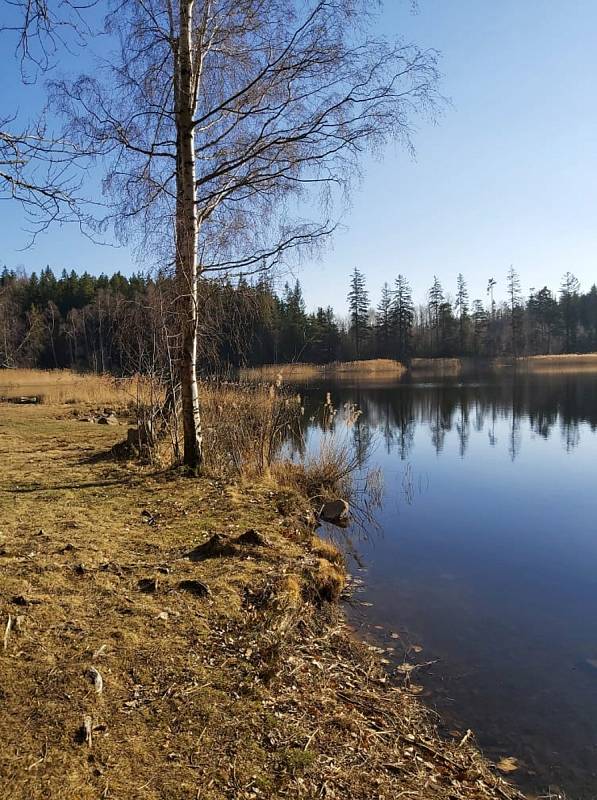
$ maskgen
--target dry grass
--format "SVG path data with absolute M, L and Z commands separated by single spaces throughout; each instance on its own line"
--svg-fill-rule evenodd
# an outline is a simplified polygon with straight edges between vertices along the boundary
M 213 476 L 243 475 L 247 477 L 266 474 L 290 428 L 296 425 L 301 414 L 300 397 L 271 386 L 259 385 L 245 385 L 222 382 L 204 381 L 200 386 L 202 420 L 206 454 L 206 467 Z M 81 374 L 66 370 L 45 371 L 39 370 L 2 370 L 0 374 L 0 399 L 35 397 L 40 404 L 56 406 L 67 405 L 86 411 L 109 407 L 127 414 L 135 423 L 135 412 L 161 408 L 165 393 L 158 383 L 142 376 L 120 379 L 107 375 Z M 154 462 L 166 467 L 172 464 L 172 442 L 176 437 L 166 437 L 154 455 Z
M 352 495 L 354 473 L 358 466 L 353 450 L 347 442 L 340 441 L 331 435 L 323 438 L 319 451 L 299 462 L 283 461 L 276 462 L 273 466 L 273 475 L 279 485 L 290 488 L 301 496 L 307 498 L 314 509 L 318 510 L 325 501 L 340 497 L 349 499 Z
M 299 382 L 317 379 L 324 377 L 335 378 L 352 378 L 360 376 L 400 377 L 406 370 L 403 364 L 395 360 L 389 359 L 372 359 L 346 362 L 337 362 L 321 365 L 305 363 L 297 363 L 278 365 L 270 365 L 242 370 L 241 375 L 244 380 L 257 381 L 275 381 L 279 379 L 290 382 Z
M 153 388 L 151 382 L 140 377 L 118 379 L 108 375 L 100 375 L 89 373 L 82 374 L 68 370 L 0 369 L 0 398 L 14 398 L 22 396 L 39 398 L 37 402 L 54 405 L 58 404 L 108 406 L 121 409 L 138 403 L 151 403 Z
M 310 549 L 312 553 L 320 559 L 324 559 L 333 564 L 340 566 L 344 565 L 344 558 L 342 553 L 339 548 L 332 543 L 319 537 L 314 535 L 311 540 Z
M 190 480 L 112 461 L 106 456 L 124 429 L 78 423 L 64 407 L 6 405 L 0 414 L 0 621 L 5 635 L 0 647 L 0 794 L 7 800 L 142 800 L 248 800 L 252 798 L 413 798 L 417 800 L 509 800 L 520 796 L 485 763 L 470 740 L 441 742 L 424 707 L 383 673 L 377 654 L 355 644 L 336 610 L 326 602 L 339 594 L 346 578 L 337 557 L 304 524 L 306 501 L 259 483 L 232 484 L 213 479 Z M 194 559 L 191 555 L 215 533 L 234 546 L 222 548 L 223 555 Z M 264 536 L 260 544 L 238 543 L 239 534 L 252 527 Z

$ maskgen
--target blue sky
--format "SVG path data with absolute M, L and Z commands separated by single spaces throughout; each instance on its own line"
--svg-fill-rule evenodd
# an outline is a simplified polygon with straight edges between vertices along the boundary
M 366 274 L 372 302 L 376 303 L 382 283 L 402 272 L 411 280 L 416 301 L 422 301 L 435 273 L 452 293 L 459 270 L 467 277 L 471 296 L 484 298 L 488 277 L 498 279 L 497 297 L 505 293 L 505 275 L 511 263 L 520 273 L 524 290 L 546 284 L 557 290 L 563 273 L 571 269 L 586 288 L 597 279 L 597 46 L 597 4 L 592 0 L 500 0 L 419 0 L 417 14 L 410 13 L 408 1 L 387 2 L 382 21 L 385 32 L 441 51 L 442 93 L 452 100 L 435 126 L 421 119 L 415 137 L 416 159 L 397 148 L 389 148 L 382 161 L 366 159 L 363 180 L 354 193 L 351 207 L 342 217 L 343 228 L 317 263 L 306 263 L 298 270 L 308 307 L 330 304 L 343 314 L 349 273 L 356 265 Z M 44 267 L 129 272 L 138 267 L 127 250 L 95 246 L 72 228 L 53 229 L 26 252 L 18 251 L 26 242 L 21 211 L 12 204 L 0 205 L 1 262 L 30 269 Z M 5 102 L 12 105 L 17 98 L 22 112 L 35 105 L 39 92 L 16 87 L 17 71 L 4 77 Z M 11 54 L 6 40 L 1 41 L 3 50 Z

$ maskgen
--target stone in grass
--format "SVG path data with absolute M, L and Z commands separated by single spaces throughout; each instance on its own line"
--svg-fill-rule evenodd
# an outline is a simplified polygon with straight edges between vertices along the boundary
M 216 533 L 206 542 L 198 546 L 188 553 L 187 556 L 191 561 L 200 561 L 208 559 L 235 555 L 237 551 L 235 544 L 222 534 Z
M 145 593 L 155 593 L 158 588 L 158 578 L 143 578 L 138 581 L 138 586 L 139 590 Z
M 325 502 L 322 506 L 319 513 L 320 518 L 327 522 L 338 525 L 343 525 L 347 524 L 349 517 L 349 505 L 343 498 L 331 501 Z
M 23 607 L 32 605 L 37 604 L 41 604 L 41 600 L 30 597 L 21 594 L 19 595 L 15 595 L 12 597 L 12 601 L 15 605 Z
M 119 425 L 117 417 L 113 414 L 106 414 L 108 415 L 103 415 L 98 418 L 97 424 L 106 425 Z
M 179 589 L 190 593 L 197 597 L 203 598 L 211 595 L 211 591 L 207 585 L 201 581 L 194 579 L 187 579 L 179 582 L 178 587 Z
M 238 536 L 235 541 L 238 545 L 256 547 L 265 547 L 269 546 L 269 543 L 265 536 L 254 529 L 249 529 Z

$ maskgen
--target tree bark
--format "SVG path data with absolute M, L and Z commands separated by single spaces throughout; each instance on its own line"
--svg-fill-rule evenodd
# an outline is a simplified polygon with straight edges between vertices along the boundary
M 179 285 L 181 321 L 181 352 L 180 371 L 184 440 L 183 463 L 192 474 L 197 474 L 202 466 L 203 457 L 200 408 L 196 366 L 197 356 L 197 302 L 198 280 L 197 256 L 198 224 L 195 200 L 195 156 L 193 119 L 195 102 L 193 84 L 192 23 L 194 0 L 180 0 L 180 34 L 177 48 L 175 93 L 176 99 L 177 153 L 178 164 L 176 218 L 176 273 Z

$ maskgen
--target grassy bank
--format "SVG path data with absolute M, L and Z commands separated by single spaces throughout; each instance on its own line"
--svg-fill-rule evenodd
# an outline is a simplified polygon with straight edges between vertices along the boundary
M 476 798 L 514 798 L 518 796 L 481 757 L 469 738 L 441 741 L 427 712 L 411 694 L 388 679 L 377 654 L 353 640 L 334 601 L 345 582 L 340 553 L 313 535 L 305 499 L 266 477 L 239 482 L 215 473 L 194 481 L 114 459 L 110 449 L 123 438 L 127 424 L 106 427 L 80 422 L 72 405 L 17 406 L 1 404 L 0 409 L 0 617 L 4 639 L 0 647 L 0 740 L 0 791 L 9 800 L 183 799 L 260 798 Z
M 423 379 L 428 377 L 447 378 L 475 372 L 517 368 L 535 372 L 551 372 L 570 371 L 585 372 L 597 370 L 597 353 L 573 354 L 534 356 L 512 359 L 481 360 L 470 358 L 413 358 L 407 368 L 399 362 L 389 359 L 380 359 L 333 363 L 328 365 L 303 364 L 271 365 L 241 371 L 243 379 L 254 381 L 264 381 L 307 382 L 328 377 L 335 380 L 339 379 L 394 380 L 408 374 L 415 378 Z

